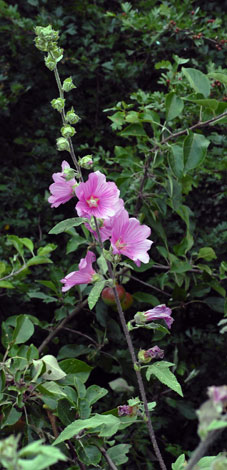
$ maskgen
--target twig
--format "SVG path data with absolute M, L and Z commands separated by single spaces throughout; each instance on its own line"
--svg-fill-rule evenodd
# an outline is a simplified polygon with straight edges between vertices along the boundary
M 98 447 L 100 451 L 103 455 L 108 464 L 111 469 L 112 470 L 118 470 L 118 469 L 115 465 L 111 458 L 109 456 L 107 452 L 104 447 Z
M 165 143 L 187 133 L 189 130 L 193 130 L 198 128 L 207 126 L 217 121 L 226 116 L 227 116 L 227 112 L 225 110 L 225 112 L 215 117 L 203 122 L 200 121 L 192 126 L 183 130 L 177 132 L 173 134 L 162 140 L 161 145 L 165 144 Z M 137 202 L 135 210 L 135 216 L 137 216 L 141 206 L 141 203 L 143 191 L 144 186 L 147 179 L 149 168 L 153 153 L 158 149 L 160 144 L 157 144 L 153 146 L 153 147 L 150 151 L 151 154 L 145 163 L 144 169 L 144 173 L 142 178 L 139 190 Z
M 58 326 L 51 331 L 47 337 L 41 344 L 38 349 L 39 353 L 40 354 L 47 345 L 52 339 L 65 325 L 67 323 L 75 317 L 80 311 L 83 308 L 87 305 L 88 301 L 86 298 L 85 300 L 78 304 L 75 308 L 70 315 L 63 319 Z
M 195 450 L 186 467 L 185 466 L 185 470 L 193 470 L 196 464 L 206 453 L 211 444 L 213 444 L 223 431 L 225 429 L 217 429 L 219 430 L 210 431 L 207 436 L 205 440 L 200 442 L 198 446 Z

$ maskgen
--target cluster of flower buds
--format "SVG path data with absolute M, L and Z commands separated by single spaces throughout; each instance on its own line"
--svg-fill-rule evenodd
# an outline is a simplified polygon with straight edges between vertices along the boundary
M 53 71 L 55 68 L 58 62 L 62 59 L 63 55 L 63 49 L 59 47 L 57 43 L 59 36 L 58 31 L 53 30 L 51 25 L 45 27 L 37 26 L 35 29 L 36 38 L 35 39 L 35 44 L 38 49 L 48 53 L 45 59 L 45 63 L 48 68 Z

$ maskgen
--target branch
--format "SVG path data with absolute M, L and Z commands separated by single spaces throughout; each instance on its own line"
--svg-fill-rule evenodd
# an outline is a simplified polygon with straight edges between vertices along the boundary
M 98 448 L 103 455 L 109 466 L 111 470 L 118 470 L 111 458 L 109 456 L 107 452 L 104 447 L 98 447 Z
M 216 439 L 220 436 L 224 429 L 217 429 L 219 430 L 210 431 L 207 435 L 206 439 L 203 441 L 201 441 L 195 450 L 186 467 L 185 466 L 185 470 L 193 470 L 196 464 L 206 453 L 211 444 L 213 444 Z
M 225 110 L 225 112 L 215 117 L 203 122 L 200 121 L 192 126 L 183 130 L 177 132 L 173 134 L 162 140 L 161 145 L 165 144 L 165 143 L 187 133 L 190 130 L 192 130 L 203 127 L 208 126 L 214 122 L 215 122 L 226 116 L 227 116 L 227 112 Z M 144 167 L 144 173 L 141 182 L 136 206 L 135 211 L 135 216 L 137 216 L 139 211 L 142 204 L 142 198 L 143 190 L 145 183 L 147 179 L 150 163 L 152 159 L 153 153 L 158 150 L 159 146 L 159 144 L 157 144 L 153 146 L 153 147 L 150 151 L 151 154 L 147 160 Z
M 47 345 L 52 339 L 65 325 L 67 323 L 75 317 L 82 309 L 84 307 L 87 305 L 88 301 L 86 298 L 85 300 L 78 304 L 69 316 L 68 316 L 61 321 L 59 325 L 52 330 L 47 337 L 41 344 L 38 349 L 39 353 L 40 354 Z

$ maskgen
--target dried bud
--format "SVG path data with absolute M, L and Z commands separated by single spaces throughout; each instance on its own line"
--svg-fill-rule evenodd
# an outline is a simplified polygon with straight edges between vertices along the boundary
M 64 109 L 65 103 L 65 99 L 58 97 L 60 98 L 54 99 L 51 101 L 51 104 L 53 108 L 60 112 Z
M 62 137 L 59 137 L 56 142 L 57 146 L 57 149 L 60 151 L 65 151 L 63 150 L 70 151 L 69 144 L 69 143 L 66 138 Z
M 72 137 L 74 136 L 76 132 L 74 128 L 68 124 L 64 126 L 61 129 L 61 133 L 63 137 L 67 138 Z
M 73 84 L 72 79 L 70 76 L 69 78 L 65 79 L 63 83 L 63 87 L 62 87 L 65 92 L 69 92 L 70 91 L 74 88 L 75 88 L 77 87 Z
M 78 115 L 75 112 L 73 107 L 72 106 L 71 110 L 66 113 L 66 118 L 65 116 L 66 121 L 70 124 L 77 124 L 77 123 L 80 119 Z

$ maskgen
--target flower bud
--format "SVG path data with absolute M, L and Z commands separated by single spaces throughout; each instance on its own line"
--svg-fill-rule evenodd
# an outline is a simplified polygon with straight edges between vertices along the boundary
M 63 150 L 70 151 L 69 143 L 66 138 L 62 137 L 60 137 L 56 140 L 57 148 L 60 151 L 65 151 Z
M 44 58 L 45 64 L 48 69 L 52 71 L 55 69 L 57 62 L 48 52 L 48 55 Z
M 95 273 L 92 278 L 92 283 L 94 283 L 102 280 L 103 279 L 102 276 L 97 273 Z
M 134 317 L 135 322 L 138 324 L 145 324 L 146 322 L 146 318 L 144 314 L 144 312 L 137 312 L 135 316 Z
M 92 155 L 87 155 L 83 157 L 78 161 L 78 162 L 81 167 L 85 169 L 89 169 L 92 168 L 93 164 Z
M 144 363 L 149 363 L 151 361 L 151 357 L 146 357 L 145 355 L 146 351 L 142 349 L 140 349 L 140 351 L 138 353 L 138 358 L 139 362 Z
M 51 104 L 53 108 L 60 112 L 64 109 L 65 103 L 65 99 L 58 97 L 60 98 L 54 99 L 51 101 Z
M 69 181 L 74 178 L 78 176 L 78 174 L 74 169 L 70 168 L 65 168 L 63 172 L 65 180 L 68 181 Z
M 63 51 L 64 51 L 63 49 L 57 46 L 57 44 L 53 44 L 55 45 L 52 45 L 50 49 L 52 57 L 58 62 L 62 59 L 63 55 Z
M 71 91 L 74 87 L 75 88 L 77 87 L 73 84 L 72 79 L 70 76 L 69 78 L 65 79 L 63 83 L 63 86 L 62 87 L 65 92 Z
M 66 125 L 61 128 L 61 132 L 62 136 L 66 138 L 73 137 L 76 132 L 74 128 L 68 124 Z
M 74 112 L 74 108 L 72 106 L 71 110 L 66 113 L 66 118 L 65 116 L 66 121 L 70 124 L 76 124 L 80 119 L 78 115 Z

